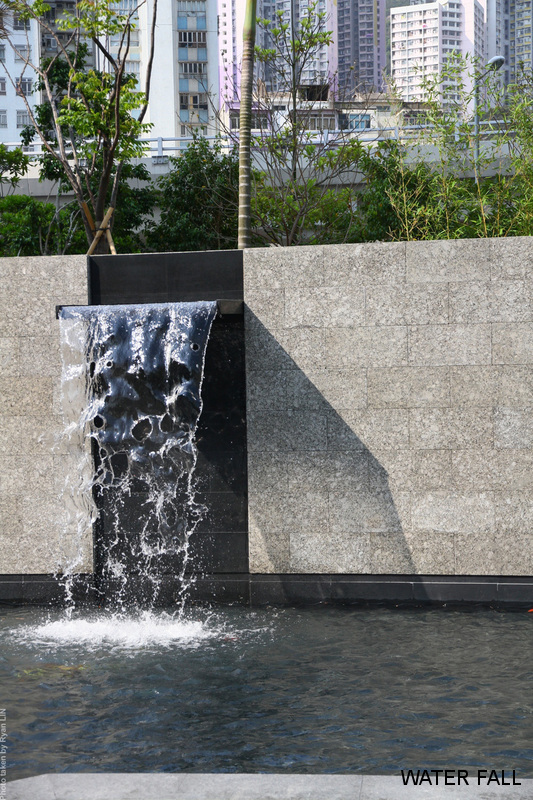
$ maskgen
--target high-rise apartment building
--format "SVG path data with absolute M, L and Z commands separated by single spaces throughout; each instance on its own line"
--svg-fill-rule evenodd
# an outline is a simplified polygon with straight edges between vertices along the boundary
M 218 2 L 225 5 L 226 0 L 167 0 L 159 2 L 155 34 L 155 50 L 152 71 L 149 109 L 144 121 L 152 124 L 151 136 L 189 140 L 193 130 L 212 135 L 217 127 L 216 116 L 219 94 L 219 45 L 217 8 Z M 23 101 L 10 83 L 6 73 L 2 74 L 2 63 L 17 81 L 20 88 L 34 104 L 41 101 L 36 94 L 29 95 L 35 87 L 35 76 L 28 66 L 20 73 L 24 64 L 7 42 L 0 44 L 4 58 L 0 59 L 0 105 L 5 97 L 5 108 L 0 108 L 0 140 L 16 143 L 20 139 L 20 131 L 30 120 Z M 10 39 L 22 55 L 29 49 L 37 63 L 43 57 L 56 55 L 58 41 L 68 40 L 69 32 L 62 32 L 56 23 L 65 11 L 73 11 L 77 0 L 49 0 L 45 19 L 54 36 L 32 20 L 25 22 L 16 17 L 13 23 Z M 125 66 L 126 71 L 138 77 L 140 90 L 144 89 L 150 48 L 153 0 L 140 4 L 135 0 L 116 0 L 114 7 L 125 14 L 139 9 L 130 38 L 130 46 Z M 87 66 L 105 67 L 102 54 L 90 45 Z M 105 44 L 112 54 L 118 50 L 119 36 L 106 38 Z
M 272 26 L 281 24 L 288 25 L 289 39 L 292 30 L 297 37 L 300 20 L 312 7 L 312 15 L 321 30 L 336 32 L 337 3 L 333 0 L 274 0 L 258 0 L 258 16 L 271 22 Z M 329 45 L 320 45 L 308 56 L 300 74 L 300 84 L 306 86 L 332 84 L 335 79 L 337 68 L 337 50 L 336 41 Z M 284 91 L 291 79 L 282 56 L 272 64 L 267 65 L 264 72 L 260 77 L 264 82 L 267 91 L 272 92 Z M 273 46 L 267 32 L 259 30 L 258 34 L 259 44 L 266 47 Z M 323 15 L 323 21 L 319 23 L 318 14 Z
M 213 135 L 218 129 L 217 110 L 220 105 L 232 108 L 234 123 L 238 112 L 245 0 L 167 0 L 159 3 L 149 109 L 145 120 L 153 124 L 151 136 L 189 140 L 193 130 Z M 390 9 L 391 74 L 401 96 L 409 102 L 423 101 L 421 76 L 437 73 L 452 51 L 478 56 L 482 63 L 495 55 L 504 55 L 506 64 L 499 74 L 506 83 L 516 78 L 520 62 L 530 69 L 533 65 L 532 32 L 532 0 L 411 0 L 411 4 Z M 319 88 L 327 84 L 335 87 L 334 97 L 345 100 L 355 93 L 375 92 L 384 89 L 386 0 L 317 0 L 316 10 L 325 14 L 323 29 L 333 32 L 333 44 L 318 47 L 300 78 L 300 85 Z M 32 69 L 24 63 L 23 54 L 31 52 L 34 63 L 58 51 L 55 38 L 36 24 L 16 17 L 12 20 L 10 37 L 19 55 L 6 42 L 0 42 L 0 141 L 16 143 L 29 118 L 21 92 L 34 104 L 41 100 L 34 91 L 36 82 Z M 132 32 L 126 70 L 138 76 L 140 89 L 144 87 L 150 43 L 153 0 L 148 0 L 138 10 L 138 28 Z M 312 0 L 258 0 L 257 15 L 277 25 L 280 20 L 296 30 Z M 262 91 L 279 92 L 288 86 L 280 58 L 272 70 L 255 63 Z M 77 0 L 50 0 L 46 20 L 58 37 L 69 36 L 56 26 L 62 12 L 73 9 Z M 138 5 L 137 0 L 116 0 L 116 6 L 127 13 Z M 257 32 L 257 44 L 268 47 L 270 36 L 259 26 Z M 103 66 L 91 48 L 88 63 Z M 117 43 L 111 39 L 106 44 L 113 50 Z
M 391 71 L 393 82 L 400 96 L 407 101 L 422 101 L 426 98 L 423 86 L 423 77 L 440 72 L 442 66 L 455 52 L 463 56 L 470 55 L 483 62 L 486 57 L 486 28 L 484 8 L 478 0 L 435 0 L 428 3 L 416 3 L 391 9 Z M 449 97 L 454 100 L 453 94 L 451 90 Z
M 384 72 L 386 65 L 386 0 L 338 0 L 336 39 L 338 54 L 338 76 L 339 92 L 341 96 L 349 96 L 355 92 L 362 93 L 381 91 L 384 87 Z
M 115 4 L 115 8 L 124 14 L 132 15 L 132 19 L 134 26 L 130 32 L 129 45 L 129 49 L 125 65 L 125 72 L 135 75 L 139 84 L 141 77 L 141 64 L 143 52 L 141 47 L 139 18 L 137 12 L 138 0 L 116 0 Z M 122 37 L 118 34 L 107 38 L 105 44 L 111 54 L 115 55 L 118 49 Z M 96 66 L 103 69 L 107 68 L 106 67 L 102 53 L 96 48 L 95 53 Z
M 10 39 L 0 42 L 0 141 L 4 143 L 19 143 L 21 130 L 31 123 L 24 96 L 33 108 L 35 101 L 33 95 L 36 79 L 35 72 L 27 62 L 39 57 L 39 46 L 37 26 L 33 20 L 23 20 L 16 14 L 4 12 L 4 20 Z
M 218 21 L 220 56 L 220 102 L 227 124 L 235 130 L 239 126 L 240 82 L 243 42 L 243 28 L 245 4 L 242 0 L 218 0 Z M 268 28 L 287 24 L 287 42 L 293 33 L 297 37 L 300 21 L 310 7 L 312 16 L 318 29 L 324 31 L 334 31 L 336 27 L 336 0 L 319 0 L 315 3 L 310 0 L 257 0 L 257 16 L 271 24 L 258 24 L 256 31 L 256 44 L 261 47 L 273 47 L 273 41 Z M 320 46 L 307 56 L 305 65 L 297 71 L 298 86 L 301 90 L 299 99 L 304 103 L 309 99 L 319 104 L 330 101 L 335 94 L 329 92 L 330 87 L 336 88 L 337 52 L 336 41 Z M 281 53 L 274 63 L 263 64 L 256 58 L 254 70 L 257 80 L 257 90 L 264 99 L 269 93 L 275 111 L 281 121 L 287 112 L 287 93 L 292 83 L 292 73 Z M 317 14 L 324 15 L 321 20 Z
M 153 124 L 151 135 L 172 138 L 189 138 L 194 130 L 212 136 L 216 129 L 216 106 L 219 93 L 217 7 L 217 0 L 172 0 L 168 2 L 159 3 L 149 105 L 146 121 Z M 146 4 L 139 7 L 139 49 L 141 88 L 144 84 L 150 45 L 152 10 L 152 0 L 148 0 Z
M 32 109 L 45 100 L 36 89 L 37 83 L 36 73 L 32 65 L 39 65 L 43 59 L 55 57 L 62 44 L 67 44 L 72 35 L 70 31 L 62 31 L 58 23 L 65 12 L 73 13 L 77 0 L 47 0 L 48 9 L 43 16 L 43 25 L 38 24 L 33 18 L 23 19 L 14 12 L 4 11 L 4 21 L 8 35 L 0 44 L 0 142 L 16 145 L 20 145 L 20 135 L 23 128 L 30 124 L 31 120 L 27 105 Z M 95 63 L 94 47 L 88 40 L 87 45 L 86 67 L 93 67 Z M 27 150 L 31 152 L 35 145 L 30 145 Z M 39 143 L 37 136 L 34 141 Z
M 240 87 L 240 71 L 243 47 L 243 32 L 245 5 L 241 0 L 218 0 L 218 33 L 220 101 L 230 104 L 238 102 Z M 257 9 L 259 14 L 261 9 Z M 258 44 L 262 43 L 259 39 Z
M 512 67 L 511 63 L 510 30 L 510 8 L 511 4 L 510 0 L 486 0 L 487 34 L 487 41 L 486 58 L 488 60 L 496 56 L 503 56 L 506 62 L 498 72 L 498 77 L 504 85 L 510 83 Z M 532 2 L 529 0 L 529 6 Z
M 509 64 L 510 80 L 519 80 L 521 67 L 531 71 L 533 66 L 532 30 L 533 18 L 533 0 L 507 0 L 504 4 L 504 13 L 508 7 L 509 41 Z

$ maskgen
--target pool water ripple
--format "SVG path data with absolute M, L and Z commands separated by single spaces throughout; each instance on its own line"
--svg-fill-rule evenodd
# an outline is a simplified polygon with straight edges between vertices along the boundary
M 474 767 L 516 769 L 521 777 L 533 777 L 532 615 L 481 610 L 470 613 L 438 610 L 358 609 L 319 607 L 314 609 L 191 611 L 185 620 L 177 620 L 169 613 L 123 620 L 123 632 L 112 634 L 108 615 L 74 615 L 71 620 L 30 609 L 2 610 L 0 630 L 5 647 L 0 664 L 0 676 L 9 718 L 9 765 L 11 778 L 56 771 L 145 771 L 397 773 L 401 769 Z

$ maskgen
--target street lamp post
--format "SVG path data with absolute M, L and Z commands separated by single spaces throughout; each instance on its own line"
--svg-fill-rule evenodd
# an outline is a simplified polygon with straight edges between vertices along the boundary
M 476 71 L 474 74 L 474 126 L 475 170 L 476 182 L 478 179 L 478 170 L 480 154 L 479 135 L 479 83 L 489 72 L 499 70 L 505 63 L 505 58 L 500 55 L 496 55 L 487 62 L 485 71 L 480 74 Z

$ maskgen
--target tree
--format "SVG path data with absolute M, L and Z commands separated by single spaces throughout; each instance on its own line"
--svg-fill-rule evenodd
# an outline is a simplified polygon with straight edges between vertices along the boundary
M 263 18 L 259 23 L 266 46 L 257 48 L 257 58 L 273 90 L 258 102 L 258 124 L 262 127 L 254 143 L 261 157 L 263 169 L 257 177 L 254 210 L 258 236 L 276 244 L 290 245 L 295 244 L 342 241 L 351 224 L 354 170 L 361 155 L 360 143 L 341 132 L 332 132 L 336 127 L 334 113 L 328 116 L 327 106 L 332 106 L 337 93 L 333 78 L 326 79 L 323 70 L 312 70 L 321 49 L 331 44 L 333 36 L 326 28 L 326 14 L 318 9 L 317 3 L 311 2 L 296 21 L 292 8 L 289 22 L 280 10 L 274 23 Z M 277 109 L 285 104 L 286 111 L 280 114 Z
M 253 75 L 256 22 L 256 0 L 246 0 L 246 9 L 243 33 L 243 49 L 241 87 L 239 155 L 239 202 L 238 225 L 238 249 L 244 249 L 250 246 L 251 220 L 251 112 L 253 89 Z
M 335 78 L 326 77 L 324 69 L 313 74 L 313 63 L 321 49 L 332 44 L 332 33 L 326 30 L 326 15 L 312 2 L 305 9 L 301 7 L 297 22 L 292 14 L 288 22 L 284 11 L 277 12 L 275 20 L 259 19 L 257 23 L 260 42 L 255 48 L 256 76 L 252 107 L 253 126 L 251 144 L 254 168 L 251 174 L 252 191 L 251 196 L 252 241 L 256 244 L 296 245 L 306 243 L 343 241 L 351 225 L 353 214 L 353 184 L 361 149 L 360 143 L 345 131 L 336 130 L 333 100 L 335 96 Z M 238 138 L 230 126 L 227 136 Z M 245 89 L 241 87 L 241 109 Z M 239 131 L 239 142 L 247 133 Z
M 12 195 L 7 197 L 0 197 L 0 256 L 32 256 L 87 252 L 87 243 L 85 233 L 80 221 L 80 212 L 74 200 L 63 204 L 58 196 L 56 203 L 40 201 L 27 195 Z M 132 165 L 126 164 L 118 193 L 118 206 L 115 214 L 113 236 L 117 245 L 122 252 L 141 252 L 146 249 L 141 232 L 148 218 L 152 217 L 156 198 L 156 193 L 145 165 Z
M 171 159 L 172 169 L 159 180 L 159 204 L 161 211 L 161 222 L 146 232 L 147 245 L 157 251 L 227 249 L 235 248 L 237 243 L 237 220 L 239 165 L 236 151 L 224 152 L 220 140 L 211 145 L 204 137 L 195 135 L 192 142 L 179 157 Z
M 20 147 L 13 150 L 9 150 L 6 145 L 0 143 L 0 192 L 3 197 L 4 189 L 13 190 L 19 182 L 21 177 L 26 174 L 29 164 L 29 157 L 24 153 Z
M 479 61 L 455 57 L 447 62 L 441 73 L 425 79 L 425 123 L 417 141 L 384 142 L 372 153 L 367 153 L 362 163 L 368 183 L 359 203 L 358 235 L 363 239 L 384 238 L 403 240 L 471 238 L 533 234 L 533 79 L 531 70 L 523 70 L 515 84 L 509 86 L 504 93 L 494 76 Z M 473 114 L 475 89 L 474 79 L 478 81 L 480 132 L 474 123 Z
M 27 195 L 13 195 L 0 198 L 0 257 L 45 255 L 84 252 L 85 238 L 76 221 L 78 214 L 71 206 L 57 207 L 52 203 L 39 201 Z
M 110 0 L 79 0 L 73 14 L 65 12 L 56 26 L 46 18 L 50 8 L 43 0 L 5 0 L 6 7 L 20 18 L 35 21 L 42 33 L 54 40 L 57 53 L 38 64 L 32 61 L 29 46 L 23 50 L 15 46 L 7 30 L 7 40 L 23 64 L 22 75 L 29 66 L 35 71 L 43 102 L 34 110 L 14 76 L 9 78 L 26 104 L 33 131 L 26 133 L 26 142 L 34 136 L 40 141 L 44 154 L 41 159 L 42 175 L 60 178 L 67 183 L 75 196 L 88 243 L 92 243 L 97 229 L 110 220 L 116 205 L 124 165 L 143 155 L 145 147 L 139 139 L 150 127 L 143 122 L 148 107 L 157 7 L 157 0 L 153 0 L 152 33 L 144 93 L 137 90 L 137 78 L 126 71 L 126 62 L 130 49 L 131 32 L 135 28 L 138 10 L 145 0 L 126 12 Z M 88 66 L 88 43 L 101 55 L 104 65 L 101 69 Z M 108 249 L 104 236 L 99 249 Z M 105 208 L 108 203 L 110 210 L 106 215 Z

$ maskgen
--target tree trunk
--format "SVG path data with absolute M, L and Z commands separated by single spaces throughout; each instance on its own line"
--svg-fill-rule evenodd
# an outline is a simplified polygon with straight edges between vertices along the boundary
M 251 123 L 254 55 L 256 23 L 256 0 L 247 0 L 243 34 L 243 52 L 241 82 L 240 116 L 239 127 L 239 199 L 238 222 L 238 249 L 244 249 L 250 247 L 251 231 Z
M 93 252 L 93 255 L 110 255 L 110 249 L 109 242 L 104 234 L 99 240 Z

